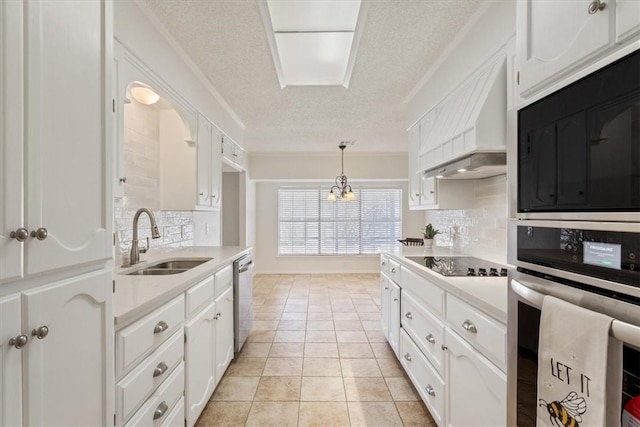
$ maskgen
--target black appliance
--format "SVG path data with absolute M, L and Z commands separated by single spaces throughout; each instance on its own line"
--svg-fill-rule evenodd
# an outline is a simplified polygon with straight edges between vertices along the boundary
M 551 219 L 572 219 L 637 221 L 640 210 L 640 51 L 637 51 L 518 111 L 518 218 Z
M 425 266 L 438 273 L 445 276 L 458 276 L 481 277 L 493 276 L 494 277 L 507 276 L 507 270 L 505 266 L 489 262 L 485 260 L 473 257 L 462 256 L 456 257 L 441 256 L 441 257 L 428 256 L 424 257 L 406 257 L 410 260 Z

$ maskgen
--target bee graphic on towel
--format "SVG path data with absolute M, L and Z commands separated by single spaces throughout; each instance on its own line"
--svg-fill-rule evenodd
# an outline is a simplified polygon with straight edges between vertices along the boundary
M 538 410 L 536 427 L 620 427 L 622 344 L 617 340 L 610 338 L 609 331 L 612 319 L 602 314 L 587 310 L 549 296 L 545 296 L 542 307 L 538 356 L 538 381 L 537 388 Z

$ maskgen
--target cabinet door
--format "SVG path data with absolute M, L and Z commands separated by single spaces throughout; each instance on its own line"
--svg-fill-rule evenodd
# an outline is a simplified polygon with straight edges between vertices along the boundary
M 389 343 L 397 356 L 399 352 L 400 318 L 400 287 L 395 282 L 391 281 L 389 283 L 390 287 L 389 302 Z
M 23 174 L 22 112 L 24 108 L 22 94 L 23 86 L 22 51 L 22 1 L 1 1 L 0 6 L 0 25 L 3 29 L 0 33 L 0 88 L 2 103 L 0 110 L 0 269 L 0 282 L 21 277 L 22 269 L 23 244 L 10 236 L 11 232 L 23 227 L 23 204 L 22 200 Z
M 382 329 L 385 336 L 389 341 L 389 325 L 390 303 L 390 281 L 385 275 L 381 274 L 380 279 L 381 305 L 381 317 Z
M 219 207 L 221 203 L 222 165 L 222 133 L 217 129 L 213 127 L 212 134 L 212 145 L 210 169 L 211 173 L 210 178 L 210 206 Z
M 622 42 L 632 37 L 640 32 L 640 11 L 640 2 L 636 0 L 616 0 L 616 43 Z
M 185 347 L 186 385 L 185 389 L 187 426 L 193 426 L 207 403 L 215 387 L 215 344 L 216 332 L 215 328 L 216 316 L 215 303 L 213 302 L 185 325 L 186 342 Z
M 216 365 L 215 369 L 216 383 L 220 381 L 224 373 L 234 357 L 234 328 L 233 311 L 234 307 L 233 296 L 233 287 L 229 287 L 226 291 L 221 294 L 215 301 L 215 305 L 217 314 L 215 340 L 216 338 L 215 359 Z
M 30 239 L 26 246 L 26 274 L 34 274 L 49 270 L 111 258 L 111 229 L 110 162 L 112 126 L 111 68 L 112 64 L 111 2 L 107 0 L 96 1 L 57 2 L 27 1 L 24 9 L 26 26 L 25 55 L 26 110 L 25 121 L 27 187 L 25 192 L 27 227 L 30 231 L 46 228 L 48 235 L 44 240 Z
M 562 1 L 540 0 L 525 0 L 517 2 L 517 45 L 519 64 L 521 92 L 526 95 L 543 86 L 551 84 L 554 79 L 575 69 L 611 45 L 612 28 L 613 23 L 612 12 L 615 8 L 607 3 L 604 9 L 591 14 L 587 11 L 591 0 L 570 0 Z
M 506 375 L 479 353 L 450 330 L 446 330 L 445 336 L 448 364 L 446 384 L 448 388 L 448 424 L 452 426 L 506 426 Z
M 437 180 L 433 177 L 432 177 L 422 179 L 421 198 L 421 205 L 433 205 L 437 204 Z
M 420 143 L 420 124 L 418 123 L 413 126 L 409 131 L 408 169 L 409 178 L 408 199 L 409 208 L 420 205 L 420 177 L 418 165 L 418 154 Z
M 205 206 L 210 206 L 210 186 L 212 143 L 212 125 L 204 116 L 199 116 L 198 125 L 197 156 L 197 177 L 198 205 Z
M 7 426 L 17 426 L 22 424 L 22 353 L 24 349 L 18 349 L 13 345 L 8 345 L 11 339 L 25 333 L 21 328 L 20 295 L 16 294 L 0 300 L 0 425 Z
M 26 331 L 41 331 L 43 338 L 30 336 L 26 350 L 24 420 L 26 425 L 107 425 L 113 423 L 113 319 L 111 307 L 111 271 L 104 271 L 88 274 L 23 293 L 24 327 Z

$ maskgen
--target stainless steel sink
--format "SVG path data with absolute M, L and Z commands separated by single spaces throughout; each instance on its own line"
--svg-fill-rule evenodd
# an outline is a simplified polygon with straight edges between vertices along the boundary
M 198 258 L 196 259 L 176 259 L 168 260 L 148 265 L 141 269 L 123 274 L 130 275 L 170 275 L 183 273 L 208 261 L 214 258 Z

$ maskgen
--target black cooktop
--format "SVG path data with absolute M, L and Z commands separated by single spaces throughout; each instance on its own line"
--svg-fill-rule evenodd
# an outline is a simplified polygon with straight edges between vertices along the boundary
M 507 270 L 504 266 L 474 257 L 468 257 L 464 256 L 458 257 L 434 257 L 428 256 L 426 257 L 406 257 L 410 260 L 425 266 L 438 273 L 445 276 L 460 276 L 481 277 L 492 276 L 496 277 L 503 276 L 507 276 Z

